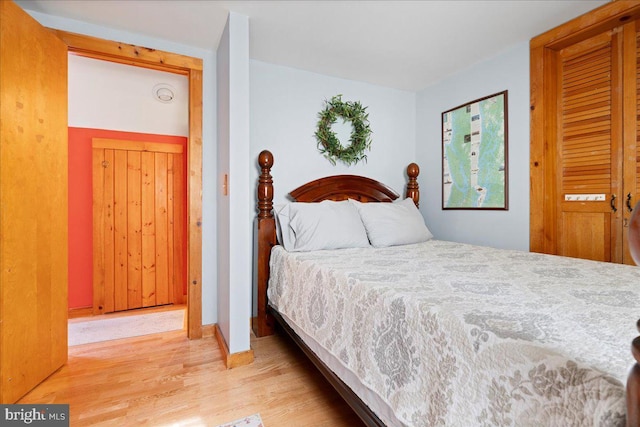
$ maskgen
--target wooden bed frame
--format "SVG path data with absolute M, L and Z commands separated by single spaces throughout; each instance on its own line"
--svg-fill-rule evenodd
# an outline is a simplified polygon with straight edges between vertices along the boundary
M 269 261 L 272 248 L 277 244 L 276 237 L 275 219 L 272 212 L 273 204 L 273 181 L 270 173 L 274 162 L 273 155 L 267 150 L 260 152 L 258 160 L 261 169 L 257 191 L 258 213 L 255 224 L 257 276 L 257 316 L 251 321 L 255 336 L 260 337 L 273 334 L 277 323 L 287 333 L 329 382 L 357 414 L 367 426 L 385 426 L 372 410 L 337 376 L 326 366 L 282 318 L 279 314 L 268 305 L 267 290 L 269 275 Z M 289 193 L 294 202 L 319 202 L 323 200 L 345 200 L 350 198 L 365 202 L 391 202 L 400 196 L 386 185 L 369 178 L 352 175 L 336 175 L 319 179 L 305 184 Z M 627 382 L 626 398 L 627 402 L 627 426 L 640 427 L 640 335 L 633 340 L 631 347 L 632 353 L 636 361 L 631 370 Z M 407 168 L 408 181 L 406 191 L 406 198 L 412 198 L 415 204 L 419 205 L 419 188 L 417 180 L 419 169 L 418 164 L 412 163 Z M 640 215 L 636 215 L 636 222 L 640 223 Z M 633 224 L 636 229 L 640 229 L 640 224 Z M 640 319 L 636 325 L 640 332 Z

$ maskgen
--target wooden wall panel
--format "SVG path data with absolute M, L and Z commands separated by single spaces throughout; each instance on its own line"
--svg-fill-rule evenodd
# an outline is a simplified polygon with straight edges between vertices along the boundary
M 140 308 L 142 305 L 142 234 L 141 211 L 141 152 L 127 151 L 127 158 L 128 163 L 127 172 L 127 219 L 128 247 L 127 296 L 128 308 Z
M 186 232 L 177 232 L 173 234 L 174 240 L 173 245 L 174 249 L 173 258 L 173 270 L 174 290 L 174 295 L 176 303 L 182 303 L 186 302 L 186 281 L 185 260 L 182 253 L 178 249 L 187 244 L 187 236 Z M 184 162 L 184 154 L 177 154 L 173 156 L 173 196 L 175 200 L 186 200 L 186 188 L 184 179 L 185 175 Z M 173 203 L 173 226 L 175 230 L 186 230 L 185 208 L 179 204 Z
M 114 248 L 115 259 L 114 264 L 115 268 L 114 273 L 114 310 L 119 311 L 128 309 L 127 295 L 128 293 L 127 281 L 128 275 L 128 246 L 127 193 L 127 151 L 117 150 L 114 153 Z
M 105 209 L 102 208 L 105 204 L 105 179 L 104 175 L 105 149 L 93 149 L 92 154 L 92 201 L 93 209 L 92 213 L 93 221 L 92 240 L 93 262 L 93 304 L 94 314 L 100 314 L 104 311 L 105 299 L 105 228 L 103 225 L 105 222 Z
M 104 150 L 104 160 L 106 165 L 112 165 L 108 168 L 102 168 L 104 175 L 104 181 L 103 198 L 106 200 L 102 223 L 104 227 L 102 241 L 103 261 L 104 265 L 115 266 L 115 245 L 114 232 L 115 226 L 114 201 L 114 170 L 113 166 L 114 162 L 114 150 Z M 114 276 L 115 270 L 111 268 L 103 272 L 104 295 L 103 312 L 111 312 L 115 310 L 115 281 Z
M 175 199 L 174 192 L 174 160 L 175 156 L 169 155 L 167 158 L 167 224 L 169 231 L 167 235 L 167 248 L 174 248 L 171 252 L 167 254 L 167 274 L 169 282 L 168 287 L 169 299 L 177 304 L 181 303 L 181 299 L 175 291 L 176 285 L 175 281 L 179 279 L 175 275 L 174 255 L 175 251 L 174 245 L 174 209 L 175 209 L 174 205 L 179 199 Z
M 156 247 L 156 237 L 155 198 L 156 185 L 155 168 L 155 155 L 151 152 L 141 152 L 141 201 L 142 223 L 142 246 L 141 250 L 142 256 L 142 307 L 156 306 L 156 261 L 155 257 Z
M 168 218 L 168 188 L 167 184 L 168 166 L 168 153 L 155 153 L 155 173 L 156 177 L 155 200 L 156 205 L 154 210 L 157 225 L 156 234 L 156 248 L 155 252 L 157 275 L 156 291 L 158 304 L 167 304 L 174 301 L 170 300 L 168 271 L 169 251 L 173 256 L 173 247 L 169 248 L 168 234 L 174 231 L 169 229 Z

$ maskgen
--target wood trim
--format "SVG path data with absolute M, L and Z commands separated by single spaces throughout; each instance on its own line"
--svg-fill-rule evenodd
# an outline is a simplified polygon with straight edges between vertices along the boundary
M 217 324 L 208 324 L 202 326 L 202 337 L 205 338 L 209 337 L 213 337 L 217 334 L 216 333 Z
M 55 29 L 50 29 L 54 34 L 65 42 L 69 47 L 69 51 L 83 56 L 120 63 L 187 75 L 193 70 L 203 71 L 202 59 L 172 53 L 135 45 L 122 43 Z
M 161 143 L 137 141 L 130 141 L 114 139 L 98 138 L 92 138 L 92 148 L 116 149 L 125 150 L 132 150 L 146 152 L 156 152 L 180 154 L 183 153 L 183 147 L 179 144 Z
M 87 57 L 185 75 L 189 77 L 189 134 L 187 151 L 188 159 L 187 190 L 188 206 L 187 210 L 188 232 L 187 240 L 188 298 L 188 323 L 187 334 L 190 339 L 202 338 L 202 290 L 201 286 L 202 266 L 202 232 L 201 228 L 202 214 L 202 102 L 203 96 L 202 77 L 203 63 L 202 59 L 121 43 L 54 29 L 49 29 L 67 44 L 69 52 Z
M 94 315 L 92 307 L 83 307 L 81 308 L 72 308 L 68 309 L 68 319 L 72 319 L 84 317 L 89 317 Z
M 557 253 L 557 241 L 555 237 L 555 232 L 557 225 L 557 207 L 556 203 L 558 191 L 556 184 L 558 153 L 556 149 L 556 145 L 549 142 L 557 139 L 560 131 L 558 127 L 560 111 L 554 101 L 559 91 L 558 70 L 560 66 L 557 56 L 557 52 L 550 49 L 545 49 L 543 59 L 548 66 L 544 70 L 544 102 L 547 111 L 550 111 L 543 124 L 543 137 L 546 142 L 543 146 L 543 161 L 545 165 L 543 178 L 541 184 L 543 188 L 543 205 L 542 215 L 544 222 L 544 253 Z
M 544 252 L 545 248 L 544 233 L 545 226 L 543 204 L 539 203 L 544 200 L 544 175 L 546 167 L 544 148 L 544 144 L 532 144 L 530 146 L 530 198 L 531 202 L 530 207 L 530 250 L 536 252 Z M 545 102 L 543 82 L 539 80 L 543 74 L 544 47 L 531 47 L 530 54 L 530 137 L 531 141 L 544 140 L 544 118 Z
M 637 118 L 640 99 L 638 92 L 638 56 L 640 52 L 638 48 L 638 41 L 639 21 L 633 21 L 623 26 L 622 36 L 624 40 L 623 45 L 635 47 L 624 50 L 623 67 L 623 79 L 625 86 L 622 94 L 623 98 L 623 112 L 635 112 L 635 114 L 625 114 L 623 118 L 624 122 L 622 126 L 623 130 L 622 143 L 624 147 L 623 170 L 624 176 L 622 180 L 625 187 L 620 189 L 625 201 L 621 200 L 622 209 L 617 212 L 627 221 L 631 221 L 632 214 L 624 205 L 628 194 L 634 202 L 638 200 L 638 170 L 637 145 L 638 125 Z M 631 235 L 631 227 L 621 226 L 618 231 L 617 237 L 622 240 L 621 248 L 620 261 L 627 264 L 635 265 L 630 250 L 630 241 L 636 237 Z
M 533 38 L 530 43 L 531 49 L 541 47 L 557 50 L 588 38 L 602 32 L 620 25 L 624 22 L 640 17 L 640 2 L 629 0 L 617 0 L 606 4 Z
M 218 345 L 222 354 L 223 360 L 227 369 L 231 369 L 237 367 L 247 365 L 253 363 L 254 359 L 254 353 L 252 349 L 245 351 L 237 353 L 230 354 L 228 347 L 220 329 L 219 328 L 218 324 L 215 324 L 215 334 Z
M 187 260 L 188 282 L 187 286 L 188 312 L 188 325 L 189 337 L 193 339 L 202 337 L 202 217 L 202 84 L 202 70 L 191 70 L 189 77 L 189 115 L 190 119 L 189 132 L 189 141 L 187 167 L 188 175 L 187 198 L 188 202 L 187 223 L 187 245 L 188 251 Z

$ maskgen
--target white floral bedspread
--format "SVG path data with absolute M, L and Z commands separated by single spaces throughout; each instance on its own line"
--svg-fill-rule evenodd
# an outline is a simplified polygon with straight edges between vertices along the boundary
M 425 243 L 396 247 L 289 253 L 277 246 L 271 254 L 271 276 L 268 293 L 270 304 L 323 347 L 393 409 L 395 419 L 381 418 L 391 425 L 426 426 L 623 426 L 625 418 L 624 384 L 633 360 L 629 345 L 636 334 L 635 323 L 640 316 L 640 268 L 523 252 L 494 249 L 433 240 Z

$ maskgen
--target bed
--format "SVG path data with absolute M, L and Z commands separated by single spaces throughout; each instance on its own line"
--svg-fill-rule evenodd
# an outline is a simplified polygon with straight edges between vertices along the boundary
M 416 243 L 345 247 L 338 249 L 284 250 L 286 237 L 278 239 L 274 214 L 271 152 L 263 151 L 258 159 L 262 172 L 258 181 L 257 264 L 258 307 L 253 329 L 258 337 L 273 333 L 276 323 L 287 332 L 368 426 L 495 425 L 625 425 L 638 425 L 640 367 L 629 355 L 629 342 L 637 361 L 640 356 L 640 342 L 630 324 L 640 313 L 640 268 L 515 251 L 492 249 L 428 238 Z M 392 189 L 372 179 L 351 175 L 342 175 L 318 179 L 289 193 L 296 202 L 346 201 L 339 206 L 354 205 L 363 220 L 369 240 L 380 242 L 366 215 L 376 209 L 408 205 Z M 417 209 L 420 194 L 417 182 L 419 168 L 413 163 L 407 169 L 407 197 Z

